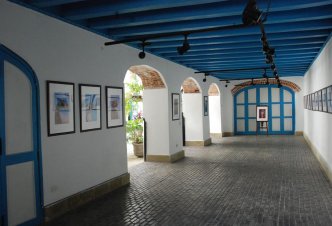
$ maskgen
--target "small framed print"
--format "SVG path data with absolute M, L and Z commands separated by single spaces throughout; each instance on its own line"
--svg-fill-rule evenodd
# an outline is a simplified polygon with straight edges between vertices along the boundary
M 259 122 L 267 122 L 268 120 L 268 106 L 257 106 L 256 109 L 256 121 Z
M 48 136 L 53 136 L 67 134 L 71 133 L 75 133 L 75 97 L 74 95 L 75 91 L 74 87 L 74 83 L 63 82 L 55 81 L 47 81 L 47 109 L 48 131 Z
M 322 89 L 322 110 L 323 112 L 327 112 L 327 88 L 323 88 L 325 89 Z
M 329 113 L 332 113 L 332 86 L 328 86 L 330 87 L 327 87 L 327 109 Z
M 117 87 L 107 86 L 105 87 L 106 91 L 106 118 L 107 128 L 121 127 L 124 125 L 123 118 L 124 111 L 123 104 L 123 88 L 121 87 Z
M 173 122 L 175 120 L 179 120 L 180 118 L 180 94 L 178 93 L 172 93 L 172 118 Z
M 204 96 L 204 116 L 208 116 L 208 106 L 209 108 L 208 103 L 208 96 Z
M 304 109 L 307 109 L 307 96 L 304 96 L 303 99 L 303 103 Z
M 317 99 L 318 105 L 317 103 L 318 107 L 318 111 L 322 111 L 322 106 L 323 108 L 322 103 L 322 91 L 320 90 L 318 91 L 317 92 Z
M 102 129 L 101 128 L 101 86 L 99 85 L 79 84 L 80 107 L 80 128 L 81 132 L 96 130 Z
M 311 110 L 314 111 L 315 111 L 315 96 L 313 92 L 311 95 Z

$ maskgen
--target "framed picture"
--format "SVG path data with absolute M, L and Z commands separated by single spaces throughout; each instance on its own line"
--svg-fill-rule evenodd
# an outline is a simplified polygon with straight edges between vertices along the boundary
M 323 112 L 327 112 L 327 88 L 323 88 L 325 89 L 322 89 L 322 110 Z
M 172 120 L 179 120 L 180 118 L 180 94 L 178 93 L 172 93 Z
M 311 110 L 312 110 L 312 103 L 311 98 L 311 94 L 306 95 L 308 96 L 308 109 Z
M 322 111 L 323 110 L 322 101 L 322 90 L 318 90 L 320 91 L 317 91 L 318 99 L 317 97 L 318 103 L 318 111 Z
M 304 109 L 307 109 L 307 96 L 304 96 L 303 99 L 303 103 Z
M 328 86 L 330 87 L 327 87 L 327 109 L 329 113 L 332 113 L 332 86 Z
M 123 120 L 124 109 L 123 106 L 123 88 L 121 87 L 117 87 L 107 86 L 105 87 L 106 93 L 106 128 L 122 127 L 124 123 Z
M 204 116 L 208 116 L 208 106 L 209 108 L 208 103 L 208 96 L 204 96 Z
M 268 106 L 257 106 L 256 109 L 256 121 L 259 122 L 267 122 L 268 120 Z
M 318 109 L 318 100 L 317 102 L 318 96 L 317 92 L 316 91 L 313 95 L 314 109 L 312 110 L 317 111 Z
M 101 129 L 101 86 L 99 85 L 80 84 L 79 86 L 80 106 L 80 128 L 81 132 L 89 131 L 93 130 L 97 130 Z
M 47 110 L 48 132 L 48 136 L 52 136 L 73 133 L 75 133 L 75 100 L 74 93 L 75 95 L 74 87 L 74 83 L 63 82 L 53 81 L 47 81 Z
M 314 111 L 315 109 L 315 96 L 313 92 L 311 95 L 310 93 L 311 99 L 311 110 Z

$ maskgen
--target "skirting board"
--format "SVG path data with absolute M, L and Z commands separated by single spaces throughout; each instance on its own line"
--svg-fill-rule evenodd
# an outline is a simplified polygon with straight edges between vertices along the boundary
M 234 136 L 234 133 L 232 132 L 223 132 L 222 135 L 224 137 L 230 137 Z
M 308 145 L 318 161 L 319 161 L 321 168 L 329 180 L 332 185 L 332 170 L 327 163 L 323 158 L 314 144 L 312 144 L 310 140 L 306 134 L 304 132 L 304 137 Z
M 200 141 L 185 141 L 185 145 L 188 146 L 208 146 L 212 144 L 211 138 L 206 139 L 208 140 Z
M 44 208 L 45 218 L 45 222 L 51 221 L 51 220 L 64 214 L 80 206 L 96 199 L 108 193 L 126 185 L 130 183 L 130 176 L 129 172 L 98 185 L 78 193 L 49 205 Z
M 295 134 L 297 136 L 303 136 L 303 131 L 296 131 Z
M 169 156 L 170 155 L 148 155 L 146 156 L 146 160 L 150 162 L 168 162 L 172 163 L 184 158 L 185 157 L 185 153 L 184 150 L 183 150 L 176 153 Z
M 216 139 L 221 139 L 223 136 L 223 134 L 221 133 L 210 133 L 210 137 Z

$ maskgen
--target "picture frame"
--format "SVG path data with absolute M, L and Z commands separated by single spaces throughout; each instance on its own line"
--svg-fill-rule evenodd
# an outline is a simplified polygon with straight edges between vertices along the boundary
M 315 109 L 315 97 L 314 93 L 312 93 L 310 94 L 311 98 L 310 97 L 311 101 L 311 110 L 314 111 Z
M 75 133 L 75 87 L 74 83 L 66 82 L 54 81 L 46 80 L 47 106 L 47 118 L 48 132 L 48 136 L 64 135 L 65 134 Z
M 79 88 L 80 118 L 80 131 L 83 132 L 95 130 L 100 130 L 101 128 L 101 86 L 99 85 L 83 84 L 79 84 Z
M 178 93 L 172 93 L 172 118 L 173 122 L 175 120 L 179 120 L 180 118 L 180 94 Z
M 303 96 L 303 103 L 304 109 L 307 109 L 307 96 L 305 96 L 307 95 Z
M 328 111 L 327 108 L 327 88 L 323 88 L 325 89 L 322 89 L 322 110 L 323 112 L 327 112 Z
M 204 110 L 204 116 L 208 116 L 208 107 L 209 109 L 208 102 L 208 96 L 204 96 L 204 104 L 203 102 Z
M 328 113 L 332 113 L 332 86 L 328 86 L 330 87 L 327 87 L 327 111 Z
M 107 86 L 105 87 L 106 105 L 106 128 L 110 128 L 121 127 L 124 125 L 124 101 L 123 96 L 124 98 L 123 92 L 123 88 L 121 87 Z
M 261 106 L 257 106 L 256 109 L 256 121 L 259 122 L 268 122 L 268 106 L 262 105 Z
M 322 90 L 318 90 L 320 91 L 317 91 L 317 97 L 318 107 L 318 111 L 323 111 L 322 96 Z

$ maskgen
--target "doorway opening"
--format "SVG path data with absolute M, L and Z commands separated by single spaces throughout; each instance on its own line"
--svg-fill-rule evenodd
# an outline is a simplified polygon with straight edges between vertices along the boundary
M 221 97 L 219 88 L 216 83 L 212 83 L 209 88 L 208 92 L 209 98 L 209 120 L 210 136 L 212 140 L 213 143 L 218 143 L 221 141 L 222 135 L 222 130 L 221 109 Z
M 167 89 L 163 78 L 159 72 L 150 66 L 144 65 L 138 65 L 136 66 L 132 66 L 128 69 L 124 80 L 125 104 L 126 131 L 127 141 L 127 146 L 128 168 L 144 162 L 150 153 L 151 155 L 154 150 L 157 150 L 156 144 L 161 144 L 158 140 L 163 139 L 163 135 L 158 135 L 160 129 L 160 120 L 166 120 L 159 118 L 161 114 L 158 114 L 158 111 L 164 111 L 163 108 L 169 108 L 166 100 L 167 96 Z

